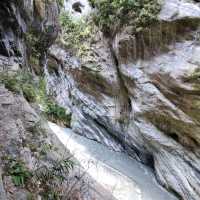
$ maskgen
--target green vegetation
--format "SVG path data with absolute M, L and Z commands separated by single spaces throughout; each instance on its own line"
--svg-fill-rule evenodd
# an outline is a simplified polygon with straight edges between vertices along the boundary
M 60 199 L 60 194 L 58 190 L 62 184 L 67 178 L 68 173 L 74 168 L 74 163 L 70 158 L 55 160 L 51 160 L 51 162 L 49 163 L 44 163 L 39 167 L 32 171 L 26 167 L 25 163 L 21 160 L 14 159 L 9 156 L 8 156 L 3 158 L 3 159 L 5 163 L 5 170 L 4 168 L 5 174 L 3 175 L 11 176 L 13 182 L 15 186 L 29 189 L 30 186 L 34 187 L 33 189 L 37 191 L 39 190 L 41 194 L 44 199 Z
M 22 86 L 22 88 L 23 94 L 27 101 L 31 102 L 35 102 L 36 100 L 36 93 L 34 87 L 33 89 L 33 85 L 29 84 L 26 84 Z
M 27 128 L 27 132 L 28 130 L 32 135 L 34 138 L 41 136 L 46 137 L 44 138 L 48 137 L 46 135 L 46 131 L 42 125 L 42 120 L 39 120 L 39 121 L 34 124 L 34 125 Z
M 31 102 L 35 102 L 36 100 L 36 95 L 33 78 L 31 74 L 27 72 L 18 72 L 17 74 L 13 74 L 3 73 L 0 75 L 0 83 L 4 84 L 7 89 L 15 93 L 22 93 L 27 100 L 27 101 Z
M 39 168 L 35 171 L 35 177 L 37 181 L 39 181 L 40 184 L 42 189 L 41 194 L 44 199 L 60 199 L 61 194 L 58 190 L 58 189 L 63 182 L 65 179 L 66 181 L 66 177 L 69 173 L 71 169 L 72 170 L 74 166 L 74 162 L 69 158 L 65 159 L 52 161 L 51 166 L 48 166 L 44 165 Z
M 4 84 L 7 89 L 15 93 L 20 93 L 21 89 L 19 83 L 18 77 L 13 75 L 8 75 L 7 73 L 3 73 L 2 75 L 1 73 L 0 82 L 0 83 Z
M 91 6 L 97 8 L 92 17 L 78 19 L 71 16 L 70 13 L 61 12 L 59 20 L 62 27 L 62 35 L 59 42 L 61 42 L 66 47 L 71 50 L 81 59 L 87 58 L 93 54 L 91 46 L 94 41 L 95 43 L 95 32 L 97 31 L 96 26 L 100 28 L 103 33 L 107 36 L 112 37 L 126 26 L 130 26 L 133 35 L 135 34 L 147 31 L 150 26 L 151 25 L 157 22 L 157 16 L 160 11 L 161 7 L 161 0 L 89 0 Z
M 57 0 L 58 4 L 61 8 L 64 6 L 64 0 Z
M 91 35 L 92 29 L 91 25 L 85 19 L 77 20 L 71 18 L 70 14 L 65 12 L 61 12 L 60 17 L 60 23 L 62 27 L 63 35 L 63 39 L 67 47 L 70 48 L 74 49 L 79 56 L 83 55 L 88 48 L 86 44 L 87 39 L 89 39 Z
M 28 48 L 29 46 L 28 52 L 29 56 L 30 56 L 38 60 L 41 52 L 44 50 L 43 47 L 42 43 L 41 42 L 41 33 L 39 33 L 36 31 L 32 29 L 30 31 L 26 33 L 25 37 Z
M 44 112 L 49 119 L 49 120 L 54 122 L 57 123 L 65 125 L 63 126 L 68 126 L 68 127 L 70 126 L 71 116 L 71 115 L 66 114 L 66 110 L 65 109 L 54 102 L 50 100 L 48 100 L 45 105 L 45 107 Z
M 43 108 L 43 111 L 46 117 L 50 120 L 56 123 L 58 123 L 65 126 L 70 126 L 71 116 L 72 115 L 66 114 L 65 108 L 62 107 L 57 104 L 53 99 L 53 98 L 48 95 L 46 91 L 46 83 L 44 79 L 42 78 L 41 77 L 39 81 L 35 81 L 33 76 L 31 73 L 25 72 L 19 72 L 16 74 L 11 75 L 13 74 L 4 73 L 0 75 L 0 83 L 4 84 L 7 89 L 15 93 L 20 94 L 21 92 L 28 102 L 32 103 L 36 103 L 40 104 Z
M 43 108 L 43 111 L 45 115 L 49 120 L 53 122 L 58 123 L 65 126 L 70 127 L 71 118 L 71 114 L 66 114 L 66 109 L 60 106 L 54 101 L 52 100 L 53 98 L 47 94 L 46 89 L 46 83 L 44 79 L 40 79 L 38 87 L 37 99 L 39 103 Z
M 51 96 L 47 94 L 46 86 L 46 82 L 45 80 L 41 78 L 39 81 L 37 88 L 38 88 L 37 93 L 37 102 L 42 106 L 44 115 L 51 121 L 65 126 L 70 127 L 71 118 L 71 114 L 66 114 L 66 109 L 56 103 Z
M 27 49 L 27 53 L 29 61 L 29 63 L 31 67 L 38 75 L 41 74 L 41 69 L 39 65 L 39 61 L 41 53 L 41 52 L 45 51 L 44 50 L 41 43 L 41 36 L 38 32 L 33 30 L 28 30 L 30 31 L 26 33 L 25 37 L 27 45 L 29 48 Z
M 104 33 L 111 33 L 111 31 L 115 30 L 122 26 L 126 25 L 130 25 L 133 26 L 135 32 L 139 32 L 147 26 L 155 22 L 157 18 L 157 14 L 159 13 L 161 6 L 158 0 L 89 0 L 92 6 L 96 8 L 97 12 L 94 16 L 94 20 L 96 24 L 96 25 L 100 27 Z
M 37 89 L 38 87 L 37 96 L 37 102 L 42 105 L 44 105 L 48 98 L 48 96 L 46 88 L 46 82 L 44 78 L 40 77 L 39 81 L 38 82 Z
M 51 144 L 43 143 L 45 144 L 42 144 L 40 152 L 40 155 L 45 156 L 46 156 L 48 152 L 54 150 L 54 146 Z
M 66 176 L 69 172 L 69 171 L 73 169 L 74 165 L 74 162 L 70 159 L 72 158 L 68 158 L 66 159 L 56 160 L 52 161 L 51 166 L 45 166 L 45 165 L 39 168 L 35 171 L 36 178 L 42 183 L 40 184 L 45 184 L 48 179 L 48 183 L 50 180 L 54 180 L 56 179 L 60 181 L 58 182 L 62 182 L 64 181 Z
M 32 174 L 25 165 L 23 161 L 10 158 L 8 158 L 6 168 L 7 174 L 11 176 L 12 178 L 12 180 L 16 187 L 17 186 L 24 187 L 29 180 L 30 180 L 33 175 Z

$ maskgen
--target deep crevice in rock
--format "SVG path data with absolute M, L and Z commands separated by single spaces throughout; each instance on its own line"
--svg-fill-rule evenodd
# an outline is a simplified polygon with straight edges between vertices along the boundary
M 131 100 L 129 94 L 128 90 L 124 82 L 122 75 L 120 71 L 119 64 L 119 62 L 112 45 L 112 41 L 110 39 L 109 42 L 109 46 L 112 57 L 115 65 L 118 77 L 119 85 L 119 96 L 117 97 L 121 103 L 121 107 L 120 116 L 123 122 L 124 119 L 125 125 L 129 122 L 130 118 L 130 114 L 132 110 Z

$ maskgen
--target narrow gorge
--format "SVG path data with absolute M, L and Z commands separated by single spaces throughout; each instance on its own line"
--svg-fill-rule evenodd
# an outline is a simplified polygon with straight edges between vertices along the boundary
M 0 200 L 200 200 L 200 61 L 200 0 L 0 0 Z

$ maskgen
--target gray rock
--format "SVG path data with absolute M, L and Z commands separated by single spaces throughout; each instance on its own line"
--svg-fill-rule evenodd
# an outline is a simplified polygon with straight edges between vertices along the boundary
M 71 110 L 72 114 L 72 128 L 75 132 L 102 143 L 117 151 L 125 151 L 142 162 L 152 167 L 159 183 L 169 190 L 174 192 L 179 197 L 185 200 L 200 200 L 199 192 L 200 177 L 199 170 L 199 148 L 200 142 L 199 111 L 199 76 L 199 32 L 200 8 L 198 3 L 187 1 L 170 0 L 164 2 L 159 18 L 160 24 L 145 33 L 138 36 L 131 35 L 130 26 L 120 32 L 110 42 L 103 38 L 94 44 L 95 54 L 87 59 L 79 61 L 79 59 L 63 56 L 67 54 L 59 47 L 55 47 L 54 52 L 58 51 L 63 52 L 59 57 L 63 64 L 63 70 L 59 67 L 59 76 L 46 73 L 49 87 L 53 91 L 57 101 Z M 100 76 L 100 81 L 96 82 L 96 76 Z M 98 67 L 90 67 L 90 62 Z M 75 68 L 71 63 L 76 63 Z M 112 47 L 108 45 L 112 42 Z
M 200 106 L 199 88 L 200 76 L 199 51 L 200 53 L 199 32 L 200 8 L 198 2 L 182 0 L 165 0 L 159 18 L 159 24 L 151 27 L 151 29 L 139 35 L 131 35 L 131 27 L 127 27 L 110 40 L 105 38 L 98 32 L 95 36 L 95 42 L 89 45 L 91 50 L 86 58 L 79 59 L 69 53 L 58 45 L 54 45 L 50 48 L 48 62 L 53 70 L 50 74 L 50 66 L 45 66 L 44 72 L 47 80 L 48 92 L 52 94 L 58 103 L 66 108 L 67 112 L 72 114 L 72 129 L 77 133 L 104 144 L 116 151 L 123 151 L 139 160 L 152 168 L 159 183 L 167 189 L 174 192 L 179 197 L 185 200 L 200 200 L 200 176 L 199 171 L 200 161 L 199 157 L 200 133 Z M 59 31 L 57 17 L 59 11 L 55 0 L 46 5 L 41 1 L 21 0 L 19 5 L 12 1 L 1 1 L 0 16 L 6 18 L 6 23 L 0 23 L 1 38 L 0 51 L 0 72 L 5 68 L 12 71 L 16 71 L 20 64 L 26 63 L 26 45 L 24 41 L 24 35 L 30 29 L 29 24 L 32 24 L 34 29 L 40 32 L 44 52 L 49 48 L 56 38 Z M 8 153 L 16 157 L 20 155 L 32 169 L 34 160 L 30 151 L 24 147 L 24 142 L 29 136 L 27 130 L 39 121 L 39 117 L 26 101 L 21 97 L 11 93 L 0 85 L 0 140 L 3 150 L 0 155 Z M 18 194 L 17 199 L 25 199 L 26 192 L 16 190 L 15 186 L 11 186 L 12 192 Z M 8 176 L 4 181 L 6 186 L 10 185 L 11 181 Z M 47 27 L 49 31 L 45 32 Z
M 2 171 L 0 167 L 0 200 L 7 200 L 6 194 L 4 188 L 4 186 L 2 180 Z
M 200 9 L 199 5 L 190 2 L 184 1 L 186 0 L 181 1 L 177 0 L 165 0 L 163 4 L 163 6 L 161 11 L 159 17 L 160 20 L 169 21 L 184 19 L 199 19 L 200 17 Z
M 0 16 L 3 20 L 0 24 L 0 28 L 1 34 L 0 38 L 1 42 L 0 49 L 0 54 L 3 56 L 9 57 L 9 61 L 15 59 L 15 62 L 24 65 L 22 66 L 27 66 L 28 62 L 27 53 L 27 49 L 26 45 L 25 38 L 31 32 L 29 31 L 34 30 L 40 34 L 40 45 L 45 52 L 55 40 L 57 36 L 59 30 L 58 25 L 58 8 L 57 3 L 55 0 L 47 2 L 46 4 L 41 1 L 25 0 L 19 0 L 17 1 L 1 1 L 0 6 Z M 38 11 L 44 12 L 44 14 L 40 19 Z M 18 67 L 16 63 L 16 65 L 11 66 L 16 69 Z M 10 66 L 8 65 L 8 71 Z M 6 64 L 4 67 L 6 68 Z M 1 60 L 0 63 L 1 66 Z

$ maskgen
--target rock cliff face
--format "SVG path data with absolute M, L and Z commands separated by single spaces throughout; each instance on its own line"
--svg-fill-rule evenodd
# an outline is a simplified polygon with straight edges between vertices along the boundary
M 31 29 L 33 29 L 41 35 L 41 43 L 45 42 L 46 34 L 48 34 L 50 43 L 55 40 L 58 30 L 54 27 L 57 27 L 56 20 L 58 16 L 58 8 L 55 1 L 51 1 L 51 3 L 44 3 L 41 1 L 23 0 L 17 1 L 1 1 L 0 4 L 0 85 L 0 150 L 0 200 L 15 199 L 36 199 L 41 197 L 40 194 L 42 187 L 36 184 L 31 185 L 26 182 L 27 177 L 31 181 L 31 172 L 40 166 L 46 166 L 50 167 L 52 160 L 60 159 L 60 155 L 53 151 L 49 153 L 50 158 L 41 158 L 40 153 L 44 146 L 42 145 L 52 145 L 56 138 L 50 138 L 54 135 L 45 128 L 38 113 L 34 110 L 34 106 L 29 104 L 23 96 L 10 91 L 2 84 L 3 73 L 14 74 L 21 68 L 31 71 L 29 60 L 28 49 L 32 48 L 28 45 L 27 36 Z M 51 26 L 55 28 L 51 33 L 46 33 L 45 28 Z M 44 13 L 41 17 L 39 14 L 41 5 L 46 7 L 41 9 Z M 47 50 L 50 44 L 45 43 L 45 47 L 44 50 Z
M 58 25 L 58 15 L 59 9 L 56 1 L 44 1 L 32 0 L 24 1 L 26 0 L 9 1 L 5 1 L 1 1 L 0 16 L 0 41 L 1 39 L 0 48 L 0 66 L 5 68 L 11 66 L 16 70 L 21 66 L 28 66 L 29 63 L 28 60 L 32 52 L 30 50 L 32 47 L 30 41 L 28 41 L 30 33 L 34 31 L 35 34 L 38 34 L 38 38 L 39 42 L 38 46 L 42 46 L 43 52 L 53 43 L 57 36 L 59 28 Z
M 84 61 L 72 56 L 64 49 L 55 44 L 50 50 L 49 58 L 56 58 L 57 66 L 57 73 L 51 74 L 46 70 L 49 88 L 54 94 L 58 101 L 72 112 L 72 128 L 75 132 L 102 143 L 118 151 L 122 150 L 137 158 L 147 165 L 152 167 L 159 183 L 182 199 L 189 200 L 196 200 L 200 198 L 200 189 L 199 168 L 200 164 L 199 153 L 200 134 L 199 119 L 199 94 L 200 46 L 199 40 L 200 6 L 197 1 L 166 0 L 163 4 L 159 17 L 159 23 L 143 34 L 137 35 L 132 35 L 130 26 L 117 33 L 114 38 L 105 38 L 100 32 L 96 32 L 96 39 L 91 45 L 91 55 Z
M 116 151 L 123 151 L 152 168 L 159 183 L 178 197 L 185 200 L 200 200 L 200 194 L 200 97 L 200 89 L 199 85 L 200 75 L 200 6 L 198 1 L 174 0 L 164 0 L 159 17 L 159 22 L 144 33 L 133 35 L 131 31 L 131 27 L 127 27 L 120 31 L 112 38 L 105 37 L 99 30 L 95 31 L 95 36 L 89 47 L 89 54 L 84 59 L 80 59 L 55 41 L 60 30 L 58 22 L 59 8 L 56 1 L 30 0 L 21 0 L 11 1 L 1 0 L 0 5 L 0 72 L 5 70 L 16 71 L 21 68 L 25 68 L 34 73 L 44 71 L 47 82 L 48 92 L 54 96 L 58 103 L 66 108 L 67 112 L 72 114 L 71 128 L 74 132 L 101 143 Z M 0 86 L 0 110 L 2 114 L 0 118 L 0 141 L 3 157 L 4 151 L 21 156 L 27 155 L 30 159 L 31 153 L 24 146 L 24 132 L 38 122 L 39 118 L 35 111 L 28 104 L 24 98 L 14 95 L 2 86 Z M 30 54 L 36 52 L 32 48 L 32 39 L 36 46 L 40 69 L 31 66 Z M 73 10 L 75 1 L 69 1 L 66 5 L 66 9 L 70 8 L 76 16 L 81 17 L 80 7 Z M 82 1 L 81 8 L 88 8 L 82 14 L 87 15 L 91 10 L 87 1 Z M 5 191 L 2 184 L 0 168 L 0 193 L 5 200 Z M 20 195 L 18 199 L 26 199 L 27 191 L 20 191 L 15 192 Z M 4 179 L 5 185 L 9 187 L 10 180 Z M 14 144 L 18 143 L 20 149 L 16 149 Z M 37 35 L 37 42 L 33 37 L 33 33 Z
M 72 156 L 62 143 L 57 138 L 49 127 L 38 105 L 32 100 L 28 102 L 21 89 L 17 88 L 18 73 L 21 73 L 23 79 L 38 81 L 36 73 L 45 71 L 46 55 L 49 48 L 56 40 L 59 30 L 58 18 L 59 10 L 57 1 L 51 0 L 26 0 L 8 1 L 4 0 L 0 2 L 0 114 L 0 200 L 25 200 L 30 199 L 34 200 L 43 199 L 62 199 L 75 200 L 94 199 L 98 200 L 105 199 L 114 199 L 113 196 L 96 182 L 78 165 L 72 170 L 71 158 L 67 159 Z M 66 163 L 70 167 L 65 171 L 66 167 Z M 5 76 L 8 82 L 5 85 Z M 28 73 L 30 78 L 25 77 Z

